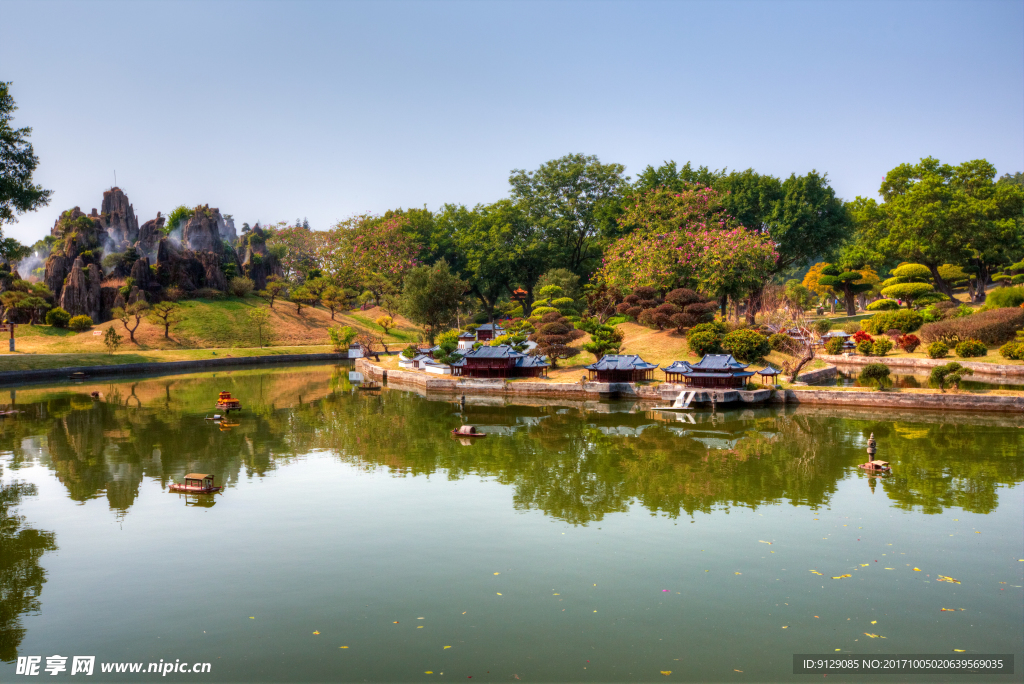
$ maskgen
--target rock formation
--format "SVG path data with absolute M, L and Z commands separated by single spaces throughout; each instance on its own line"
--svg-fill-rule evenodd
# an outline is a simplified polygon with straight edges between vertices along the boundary
M 157 246 L 160 240 L 163 236 L 163 229 L 166 219 L 158 211 L 157 218 L 146 222 L 140 227 L 136 246 L 139 252 L 151 258 L 155 259 Z
M 243 236 L 244 244 L 241 263 L 241 273 L 253 280 L 255 290 L 265 290 L 267 277 L 271 275 L 284 276 L 283 269 L 277 259 L 270 253 L 265 244 L 267 235 L 257 223 L 250 232 Z
M 144 291 L 149 290 L 151 279 L 151 274 L 149 261 L 147 257 L 143 256 L 136 260 L 132 266 L 130 273 L 130 277 L 134 279 L 134 284 Z
M 90 264 L 86 268 L 81 257 L 77 257 L 74 261 L 63 287 L 58 304 L 72 316 L 81 315 L 88 315 L 95 322 L 99 322 L 101 318 L 101 282 L 102 278 L 100 270 L 95 264 Z
M 218 209 L 211 209 L 207 206 L 198 207 L 185 225 L 182 235 L 182 245 L 193 251 L 207 251 L 219 254 L 223 248 L 220 227 L 223 223 L 223 219 Z
M 115 187 L 104 192 L 99 216 L 93 216 L 98 218 L 109 242 L 106 246 L 109 251 L 122 251 L 139 239 L 139 227 L 137 218 L 127 197 L 119 188 Z

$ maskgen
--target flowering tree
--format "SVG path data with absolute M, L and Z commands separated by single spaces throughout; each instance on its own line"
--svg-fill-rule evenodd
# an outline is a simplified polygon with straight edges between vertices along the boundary
M 406 273 L 417 266 L 422 248 L 406 231 L 408 219 L 400 215 L 385 219 L 361 214 L 339 223 L 324 235 L 317 251 L 317 262 L 323 273 L 344 284 L 356 284 L 371 291 L 377 299 L 386 294 L 400 291 Z
M 317 267 L 317 258 L 320 239 L 321 234 L 301 226 L 289 226 L 283 222 L 265 228 L 269 235 L 266 242 L 268 249 L 273 253 L 279 256 L 279 260 L 284 270 L 286 279 L 294 281 L 303 276 L 311 270 Z

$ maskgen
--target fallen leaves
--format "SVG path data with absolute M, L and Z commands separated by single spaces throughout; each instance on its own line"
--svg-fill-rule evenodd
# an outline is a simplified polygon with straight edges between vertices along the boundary
M 821 576 L 824 574 L 816 570 L 810 570 L 811 573 Z
M 762 543 L 770 545 L 773 543 L 771 542 L 762 540 L 758 540 L 760 544 L 761 543 Z
M 449 645 L 447 645 L 443 647 L 443 651 L 444 649 L 448 649 L 453 648 Z
M 318 635 L 321 633 L 319 631 L 315 631 L 311 634 Z
M 954 652 L 962 653 L 966 651 L 963 649 L 953 649 Z
M 853 576 L 850 574 L 842 574 L 844 575 L 837 576 L 833 576 L 832 579 L 838 579 L 849 578 Z
M 880 635 L 865 632 L 864 634 L 869 637 L 872 638 L 878 638 L 879 636 Z
M 668 676 L 672 674 L 672 671 L 660 671 L 660 675 L 661 674 L 665 676 Z
M 339 649 L 347 649 L 350 647 L 346 646 L 339 646 Z
M 921 569 L 916 567 L 915 568 L 914 566 L 913 571 L 921 571 Z
M 950 583 L 961 584 L 961 582 L 951 577 L 946 576 L 942 575 L 937 575 L 936 581 L 941 582 L 946 582 Z

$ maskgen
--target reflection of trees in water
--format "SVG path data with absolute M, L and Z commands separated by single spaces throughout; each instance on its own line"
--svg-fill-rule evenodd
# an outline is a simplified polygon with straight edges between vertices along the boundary
M 39 563 L 44 552 L 57 549 L 53 532 L 40 531 L 24 525 L 24 517 L 13 513 L 12 508 L 20 503 L 22 497 L 36 494 L 35 486 L 18 482 L 0 483 L 0 660 L 10 662 L 16 659 L 18 647 L 26 631 L 21 626 L 21 616 L 40 610 L 40 594 L 47 575 Z
M 896 474 L 882 481 L 883 490 L 899 506 L 933 512 L 955 505 L 974 512 L 990 512 L 997 504 L 996 489 L 1024 480 L 1022 431 L 1005 427 L 983 427 L 878 415 L 764 409 L 690 414 L 690 418 L 643 412 L 594 413 L 575 407 L 467 406 L 428 400 L 401 391 L 355 392 L 347 382 L 347 369 L 318 368 L 288 371 L 142 380 L 104 385 L 98 402 L 88 397 L 89 387 L 37 393 L 36 403 L 21 403 L 25 415 L 0 427 L 0 449 L 12 449 L 15 461 L 35 458 L 25 444 L 42 443 L 45 463 L 53 468 L 75 501 L 105 495 L 114 509 L 125 511 L 133 504 L 144 476 L 166 484 L 189 471 L 212 472 L 221 484 L 267 473 L 284 460 L 315 450 L 329 450 L 343 461 L 367 470 L 385 468 L 399 476 L 443 474 L 451 480 L 477 474 L 511 486 L 514 507 L 537 510 L 575 524 L 586 524 L 635 504 L 671 516 L 734 506 L 750 507 L 783 502 L 811 506 L 827 505 L 843 477 L 865 477 L 853 467 L 864 460 L 867 434 L 876 433 L 882 458 L 897 463 Z M 230 390 L 245 406 L 238 428 L 222 431 L 202 417 L 219 390 Z M 448 433 L 464 421 L 480 426 L 492 436 L 465 444 Z

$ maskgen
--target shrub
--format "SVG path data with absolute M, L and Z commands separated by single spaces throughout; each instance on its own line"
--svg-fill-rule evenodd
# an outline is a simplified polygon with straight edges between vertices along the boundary
M 983 311 L 964 317 L 952 318 L 924 325 L 920 331 L 923 342 L 943 341 L 949 346 L 954 346 L 965 340 L 972 339 L 977 340 L 988 346 L 998 346 L 1014 338 L 1016 331 L 1024 328 L 1024 309 L 1016 308 L 1002 308 L 994 310 Z
M 90 329 L 93 325 L 92 319 L 87 315 L 80 315 L 71 317 L 68 323 L 68 327 L 72 330 L 80 332 Z
M 794 349 L 796 343 L 794 339 L 788 335 L 780 333 L 774 333 L 769 338 L 769 344 L 772 350 L 784 352 Z
M 690 330 L 690 334 L 705 332 L 711 332 L 717 335 L 724 335 L 728 329 L 726 324 L 721 321 L 716 321 L 712 322 L 701 323 L 693 326 Z
M 832 321 L 826 318 L 821 318 L 814 322 L 812 328 L 820 337 L 827 333 L 832 329 Z
M 871 363 L 863 367 L 858 377 L 859 382 L 864 386 L 876 387 L 881 390 L 887 383 L 891 372 L 887 365 L 880 363 Z
M 975 340 L 965 340 L 956 345 L 955 350 L 957 356 L 961 358 L 970 358 L 979 357 L 987 355 L 987 349 L 986 345 L 979 341 Z
M 868 332 L 877 335 L 883 334 L 889 329 L 897 329 L 904 333 L 909 333 L 917 330 L 924 324 L 924 319 L 920 313 L 910 310 L 897 310 L 889 312 L 880 312 L 867 319 L 861 320 L 861 327 Z
M 737 330 L 724 336 L 722 343 L 722 347 L 740 361 L 747 362 L 752 362 L 760 360 L 772 350 L 769 341 L 765 336 L 752 330 Z
M 973 375 L 973 370 L 965 368 L 955 361 L 947 364 L 933 368 L 930 374 L 930 384 L 934 387 L 938 387 L 943 393 L 950 384 L 957 390 L 959 390 L 959 385 L 964 375 Z
M 174 302 L 178 301 L 184 297 L 184 291 L 179 287 L 175 286 L 171 286 L 165 289 L 164 296 L 167 300 Z
M 415 357 L 417 353 L 416 345 L 410 344 L 401 352 L 401 356 L 407 359 L 411 359 Z
M 846 321 L 841 327 L 842 331 L 850 335 L 854 334 L 861 329 L 859 322 L 850 321 Z
M 921 345 L 921 340 L 916 335 L 910 334 L 903 335 L 897 342 L 897 345 L 902 349 L 908 353 L 912 353 Z
M 687 338 L 687 343 L 690 350 L 696 355 L 701 356 L 708 354 L 720 353 L 722 351 L 721 344 L 721 338 L 716 333 L 709 331 L 703 331 L 693 332 L 691 331 Z
M 886 331 L 885 335 L 895 342 L 897 340 L 903 335 L 902 331 L 894 328 Z
M 47 312 L 45 320 L 47 324 L 57 328 L 67 328 L 70 319 L 70 315 L 67 311 L 60 307 L 56 307 Z
M 872 346 L 872 355 L 879 356 L 885 356 L 894 347 L 894 343 L 890 339 L 882 338 L 875 341 Z
M 831 355 L 838 355 L 842 353 L 844 345 L 842 338 L 830 338 L 825 345 L 825 351 Z
M 885 311 L 896 310 L 900 308 L 899 304 L 895 300 L 889 299 L 880 299 L 867 305 L 866 310 L 871 311 Z
M 254 282 L 250 278 L 243 276 L 239 276 L 231 279 L 228 288 L 229 292 L 234 296 L 242 298 L 251 293 L 254 288 Z
M 947 355 L 949 348 L 943 341 L 937 341 L 930 344 L 927 348 L 927 354 L 929 358 L 934 359 L 943 358 Z
M 542 306 L 540 307 L 536 307 L 532 309 L 531 317 L 536 316 L 542 316 L 547 313 L 553 312 L 558 313 L 557 309 L 549 306 Z
M 551 301 L 551 306 L 563 312 L 570 311 L 576 312 L 578 308 L 576 302 L 570 297 L 560 297 Z
M 986 301 L 982 309 L 984 311 L 1001 308 L 1014 307 L 1020 307 L 1024 302 L 1024 287 L 1008 287 L 995 289 L 989 292 L 986 297 Z
M 1024 360 L 1024 340 L 1017 339 L 1019 340 L 1013 340 L 1003 345 L 999 350 L 1000 355 L 1004 358 L 1012 360 Z
M 224 293 L 218 289 L 205 287 L 197 289 L 194 293 L 194 298 L 205 299 L 215 299 L 213 300 L 223 299 Z
M 867 340 L 863 340 L 858 342 L 856 346 L 857 353 L 864 356 L 870 356 L 872 352 L 873 348 L 873 343 Z
M 854 334 L 852 339 L 854 343 L 867 342 L 872 342 L 874 341 L 871 335 L 861 329 Z

